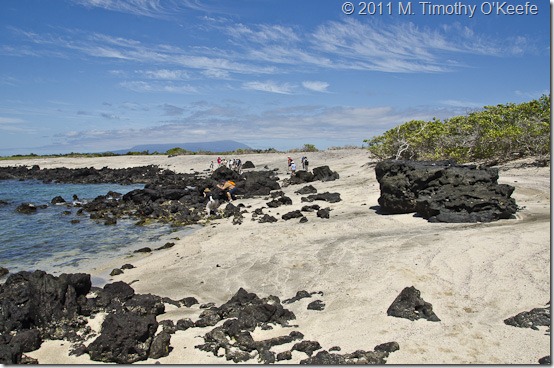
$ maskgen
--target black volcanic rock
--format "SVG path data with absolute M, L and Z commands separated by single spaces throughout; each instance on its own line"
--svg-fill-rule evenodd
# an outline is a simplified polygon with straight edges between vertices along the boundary
M 89 274 L 62 274 L 58 278 L 39 270 L 32 273 L 20 272 L 10 275 L 4 284 L 0 284 L 0 364 L 22 364 L 39 363 L 23 354 L 39 348 L 44 339 L 63 339 L 71 344 L 68 354 L 78 356 L 88 353 L 92 360 L 109 363 L 128 364 L 147 359 L 157 359 L 171 353 L 171 335 L 179 330 L 219 325 L 204 335 L 204 344 L 195 347 L 200 349 L 236 362 L 244 362 L 256 357 L 258 362 L 267 364 L 292 358 L 292 350 L 302 351 L 310 355 L 321 348 L 317 341 L 302 341 L 305 335 L 297 331 L 263 340 L 254 340 L 251 333 L 257 328 L 264 330 L 271 329 L 276 324 L 290 328 L 289 321 L 296 319 L 294 314 L 283 307 L 278 297 L 272 296 L 262 298 L 241 288 L 236 294 L 220 307 L 216 307 L 214 302 L 201 305 L 204 310 L 196 322 L 189 319 L 181 319 L 175 323 L 169 319 L 157 322 L 156 316 L 164 313 L 164 303 L 170 303 L 178 308 L 199 303 L 194 297 L 184 298 L 178 301 L 149 294 L 136 294 L 132 286 L 120 281 L 108 284 L 101 288 L 91 286 Z M 384 357 L 395 348 L 381 343 L 382 347 L 374 352 L 358 351 L 340 356 L 345 363 L 384 363 Z M 101 312 L 106 314 L 98 335 L 88 326 L 85 318 Z M 277 354 L 270 349 L 274 346 L 296 342 L 291 350 Z M 298 292 L 297 297 L 310 296 L 315 293 Z M 96 338 L 89 345 L 84 345 L 90 338 Z M 311 362 L 322 362 L 327 360 L 316 359 Z M 157 333 L 159 324 L 162 331 Z
M 270 208 L 274 208 L 278 207 L 282 205 L 292 205 L 292 201 L 291 198 L 283 195 L 284 196 L 282 196 L 271 201 L 266 203 L 266 205 Z
M 41 271 L 33 272 L 20 272 L 9 275 L 5 283 L 0 286 L 0 330 L 2 334 L 18 330 L 38 328 L 47 329 L 55 326 L 58 321 L 63 320 L 68 321 L 78 317 L 84 304 L 84 297 L 89 291 L 91 287 L 90 275 L 84 274 L 61 274 L 58 278 Z
M 341 193 L 334 193 L 326 192 L 324 193 L 312 194 L 306 197 L 301 197 L 301 202 L 312 202 L 317 200 L 318 201 L 326 201 L 330 203 L 335 203 L 341 201 L 340 194 Z
M 255 166 L 252 162 L 252 161 L 247 160 L 249 161 L 245 161 L 242 166 L 243 169 L 251 169 L 255 168 Z
M 550 326 L 551 322 L 550 313 L 550 307 L 545 307 L 543 308 L 533 308 L 532 310 L 519 313 L 515 316 L 505 319 L 504 322 L 505 324 L 517 327 L 524 328 L 530 328 L 538 331 L 538 326 Z
M 273 216 L 266 214 L 265 214 L 257 221 L 260 223 L 271 223 L 279 221 Z
M 330 217 L 330 208 L 322 208 L 317 211 L 317 217 L 322 218 L 329 219 Z
M 61 204 L 66 203 L 65 199 L 64 198 L 60 196 L 58 196 L 54 197 L 51 201 L 51 204 Z
M 141 315 L 135 313 L 123 311 L 119 311 L 107 315 L 102 325 L 100 334 L 88 347 L 88 351 L 92 360 L 106 362 L 111 362 L 121 364 L 129 364 L 140 360 L 144 360 L 149 357 L 151 345 L 158 326 L 155 316 L 153 314 Z
M 431 304 L 423 300 L 420 295 L 420 291 L 415 288 L 414 286 L 403 288 L 402 291 L 393 302 L 387 311 L 387 315 L 401 318 L 405 318 L 413 321 L 421 318 L 436 322 L 440 320 L 433 311 Z
M 498 169 L 492 168 L 478 168 L 474 165 L 456 165 L 453 161 L 429 162 L 386 160 L 378 163 L 375 168 L 376 177 L 380 184 L 381 195 L 378 200 L 381 212 L 388 214 L 410 213 L 414 212 L 431 222 L 487 222 L 511 218 L 518 209 L 514 199 L 510 197 L 514 189 L 512 186 L 497 183 L 498 177 Z
M 33 205 L 35 204 L 27 203 L 23 203 L 17 207 L 16 210 L 18 212 L 24 214 L 32 214 L 37 212 L 37 206 Z
M 295 210 L 282 215 L 282 219 L 285 220 L 289 220 L 295 218 L 299 218 L 304 217 L 300 210 Z
M 295 193 L 303 195 L 317 193 L 317 189 L 311 185 L 308 185 L 296 191 L 295 192 Z
M 327 181 L 333 181 L 337 179 L 339 179 L 339 174 L 336 172 L 332 171 L 329 167 L 330 166 L 320 166 L 322 167 L 317 167 L 312 170 L 314 176 L 314 180 Z

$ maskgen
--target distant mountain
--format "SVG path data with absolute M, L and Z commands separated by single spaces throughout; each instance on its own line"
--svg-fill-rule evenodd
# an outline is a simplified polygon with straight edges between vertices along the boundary
M 219 152 L 225 152 L 234 151 L 238 149 L 251 149 L 249 146 L 232 140 L 224 140 L 220 141 L 187 143 L 156 144 L 144 144 L 135 146 L 129 149 L 113 151 L 112 152 L 116 154 L 125 154 L 129 152 L 140 152 L 147 151 L 151 153 L 155 152 L 164 153 L 173 148 L 180 148 L 194 152 L 203 151 L 216 153 Z

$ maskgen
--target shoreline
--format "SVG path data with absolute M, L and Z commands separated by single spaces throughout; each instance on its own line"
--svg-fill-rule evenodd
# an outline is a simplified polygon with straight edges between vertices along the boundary
M 297 291 L 322 292 L 323 311 L 306 310 L 306 304 L 315 298 L 284 306 L 296 313 L 295 323 L 308 340 L 318 340 L 324 350 L 339 345 L 343 352 L 368 349 L 385 342 L 397 341 L 401 348 L 387 357 L 388 364 L 533 364 L 549 353 L 550 339 L 546 332 L 508 326 L 502 321 L 521 312 L 544 306 L 550 298 L 550 168 L 507 168 L 501 170 L 499 182 L 515 186 L 514 198 L 522 210 L 512 219 L 488 223 L 462 224 L 433 224 L 412 215 L 380 215 L 373 209 L 379 196 L 379 187 L 366 150 L 355 149 L 307 153 L 311 168 L 326 165 L 340 174 L 340 180 L 310 183 L 320 192 L 339 192 L 342 202 L 321 204 L 331 208 L 329 219 L 320 219 L 313 213 L 306 214 L 309 222 L 302 224 L 296 219 L 285 221 L 280 218 L 284 213 L 300 208 L 300 195 L 293 193 L 304 185 L 293 185 L 281 188 L 294 204 L 267 210 L 267 198 L 238 199 L 247 209 L 242 225 L 233 225 L 228 217 L 212 221 L 177 241 L 173 247 L 124 260 L 136 267 L 106 281 L 127 281 L 137 293 L 148 293 L 176 299 L 193 296 L 201 303 L 223 304 L 242 287 L 260 297 L 275 295 L 282 300 L 293 297 Z M 41 167 L 104 167 L 119 168 L 156 164 L 178 172 L 204 171 L 216 155 L 167 157 L 153 156 L 131 156 L 100 158 L 66 158 L 23 160 L 28 165 L 37 164 Z M 179 331 L 172 336 L 171 344 L 174 348 L 168 357 L 143 362 L 149 364 L 224 364 L 226 360 L 193 348 L 204 340 L 194 337 L 208 332 L 201 330 Z M 422 297 L 432 305 L 441 322 L 411 321 L 387 316 L 386 310 L 402 289 L 412 285 L 421 291 Z M 41 364 L 73 364 L 96 363 L 83 356 L 67 356 L 59 342 L 47 342 L 39 350 L 26 354 L 38 359 Z M 278 168 L 280 179 L 286 177 L 286 154 L 264 154 L 238 155 L 243 161 L 250 160 L 258 167 Z M 252 211 L 262 206 L 279 221 L 274 223 L 252 222 Z M 169 309 L 160 319 L 199 315 L 200 309 L 195 306 L 184 310 Z M 114 264 L 120 268 L 122 259 L 113 259 L 99 270 L 82 270 L 96 277 Z M 269 332 L 256 329 L 255 337 L 285 334 L 278 328 Z M 296 351 L 291 360 L 279 363 L 297 363 L 307 355 Z M 4 161 L 0 165 L 11 166 L 19 163 Z

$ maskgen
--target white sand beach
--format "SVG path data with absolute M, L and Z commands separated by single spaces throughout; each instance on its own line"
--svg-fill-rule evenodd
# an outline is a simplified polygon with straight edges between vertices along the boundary
M 149 293 L 174 299 L 194 296 L 201 303 L 224 304 L 241 287 L 263 298 L 273 294 L 282 300 L 293 297 L 300 290 L 323 293 L 285 306 L 296 314 L 295 329 L 302 332 L 307 340 L 317 340 L 325 350 L 338 345 L 342 353 L 372 349 L 379 344 L 395 340 L 401 348 L 386 359 L 389 364 L 536 364 L 540 358 L 550 354 L 550 333 L 544 328 L 537 330 L 506 325 L 503 320 L 521 312 L 546 306 L 550 299 L 550 167 L 518 168 L 517 161 L 500 167 L 500 182 L 515 186 L 513 197 L 521 208 L 514 219 L 485 223 L 459 224 L 430 223 L 412 215 L 381 215 L 376 212 L 379 187 L 367 150 L 345 149 L 307 153 L 311 168 L 327 165 L 341 176 L 335 181 L 311 183 L 319 192 L 339 192 L 342 202 L 319 204 L 331 208 L 330 219 L 317 218 L 315 213 L 307 213 L 308 222 L 300 224 L 296 218 L 285 222 L 280 215 L 303 207 L 300 194 L 294 194 L 302 185 L 282 187 L 283 192 L 294 201 L 292 206 L 267 208 L 268 198 L 238 199 L 235 204 L 244 203 L 246 211 L 242 225 L 233 225 L 231 219 L 214 220 L 182 239 L 169 249 L 117 260 L 107 260 L 102 268 L 80 270 L 103 278 L 114 268 L 129 262 L 136 267 L 108 279 L 130 283 L 137 293 Z M 122 168 L 153 164 L 179 172 L 203 172 L 217 156 L 193 155 L 189 156 L 126 156 L 95 158 L 46 158 L 0 161 L 1 166 L 38 164 L 41 168 L 66 167 Z M 201 336 L 213 327 L 177 331 L 171 338 L 172 351 L 169 356 L 143 362 L 149 364 L 216 364 L 233 363 L 193 347 L 204 342 Z M 410 285 L 417 288 L 441 321 L 409 320 L 387 316 L 387 309 L 402 290 Z M 95 363 L 86 356 L 68 356 L 69 341 L 47 341 L 39 350 L 26 354 L 44 364 L 78 364 Z M 280 179 L 286 178 L 287 156 L 291 155 L 299 164 L 302 153 L 241 154 L 242 162 L 253 161 L 257 169 L 278 167 Z M 168 305 L 165 314 L 158 316 L 158 321 L 165 319 L 196 318 L 202 311 L 197 304 L 187 309 Z M 280 221 L 273 223 L 259 223 L 251 219 L 253 210 L 261 207 Z M 254 337 L 260 339 L 287 334 L 294 329 L 281 327 L 268 331 L 256 330 Z M 322 311 L 306 310 L 307 303 L 321 299 L 326 306 Z M 307 354 L 295 351 L 290 359 L 279 364 L 298 364 Z M 99 329 L 101 315 L 90 323 Z M 291 349 L 288 344 L 278 349 Z

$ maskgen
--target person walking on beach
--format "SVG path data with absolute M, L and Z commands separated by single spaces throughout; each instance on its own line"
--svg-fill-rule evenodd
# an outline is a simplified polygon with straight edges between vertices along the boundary
M 291 176 L 294 176 L 296 171 L 296 165 L 294 161 L 291 161 L 290 167 L 291 171 Z
M 209 167 L 210 172 L 212 172 L 213 174 L 214 170 L 214 162 L 212 159 Z
M 309 171 L 308 167 L 309 163 L 307 157 L 304 157 L 303 166 L 303 167 L 305 171 Z
M 291 162 L 293 161 L 291 157 L 289 156 L 287 157 L 288 161 L 288 166 L 287 171 L 290 171 L 291 167 Z
M 224 180 L 219 184 L 216 186 L 223 191 L 226 195 L 230 203 L 231 202 L 235 199 L 234 193 L 236 192 L 236 185 L 234 181 L 230 180 Z

